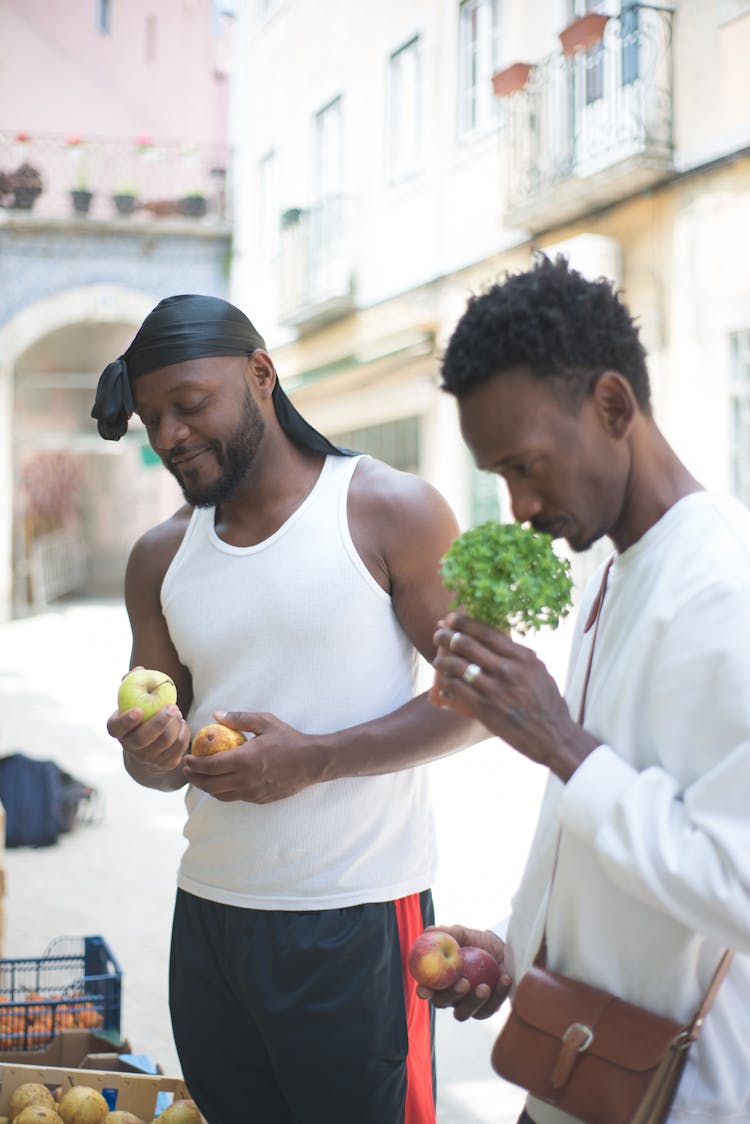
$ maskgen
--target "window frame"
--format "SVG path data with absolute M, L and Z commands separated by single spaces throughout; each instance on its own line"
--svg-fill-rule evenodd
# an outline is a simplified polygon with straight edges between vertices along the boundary
M 500 56 L 500 34 L 501 0 L 459 0 L 458 13 L 458 73 L 457 77 L 458 113 L 458 136 L 460 141 L 469 141 L 486 134 L 497 128 L 500 120 L 500 105 L 492 90 L 492 75 L 497 70 Z M 481 22 L 489 16 L 490 22 L 489 36 L 482 31 Z M 476 23 L 467 39 L 467 25 Z
M 412 177 L 419 171 L 422 158 L 423 121 L 422 74 L 422 35 L 416 33 L 389 54 L 387 66 L 386 101 L 385 169 L 387 182 L 396 184 Z M 410 65 L 413 60 L 410 74 L 402 64 Z

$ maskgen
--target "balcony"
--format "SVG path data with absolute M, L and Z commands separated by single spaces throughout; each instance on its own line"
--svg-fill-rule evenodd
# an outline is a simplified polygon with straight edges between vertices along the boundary
M 173 226 L 188 225 L 192 228 L 226 226 L 229 221 L 227 180 L 231 170 L 229 153 L 225 147 L 210 147 L 146 138 L 82 138 L 48 134 L 31 136 L 0 132 L 0 224 L 90 224 L 164 221 Z
M 353 253 L 352 249 L 350 209 L 344 197 L 335 195 L 308 209 L 291 209 L 282 214 L 280 266 L 280 319 L 283 324 L 296 329 L 302 334 L 315 330 L 351 313 L 355 309 Z
M 673 12 L 638 3 L 607 20 L 601 41 L 592 46 L 569 54 L 559 51 L 533 67 L 524 86 L 504 98 L 504 136 L 506 149 L 508 185 L 506 216 L 507 224 L 538 233 L 620 201 L 669 177 L 673 163 L 673 85 L 672 34 Z

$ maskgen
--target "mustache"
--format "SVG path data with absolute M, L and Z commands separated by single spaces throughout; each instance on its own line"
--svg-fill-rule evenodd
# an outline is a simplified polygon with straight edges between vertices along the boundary
M 212 443 L 205 443 L 200 446 L 192 447 L 187 446 L 174 449 L 163 460 L 165 467 L 173 474 L 179 470 L 181 466 L 210 449 L 217 452 Z

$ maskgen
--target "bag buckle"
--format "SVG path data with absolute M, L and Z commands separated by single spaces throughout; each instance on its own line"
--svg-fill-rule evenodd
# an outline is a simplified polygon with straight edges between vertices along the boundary
M 573 1023 L 568 1026 L 562 1037 L 560 1049 L 551 1077 L 552 1087 L 558 1089 L 565 1085 L 571 1076 L 578 1055 L 588 1049 L 594 1038 L 594 1033 L 589 1027 L 581 1023 Z

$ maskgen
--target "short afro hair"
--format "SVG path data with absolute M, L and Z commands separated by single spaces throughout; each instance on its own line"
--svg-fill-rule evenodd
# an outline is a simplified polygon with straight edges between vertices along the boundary
M 647 414 L 651 413 L 649 380 L 645 352 L 633 319 L 608 279 L 587 280 L 560 255 L 553 261 L 540 253 L 530 270 L 512 275 L 471 298 L 450 339 L 441 363 L 442 389 L 459 398 L 492 377 L 512 367 L 527 366 L 534 377 L 555 379 L 575 403 L 580 403 L 603 371 L 611 370 L 618 372 L 629 382 L 640 408 Z

